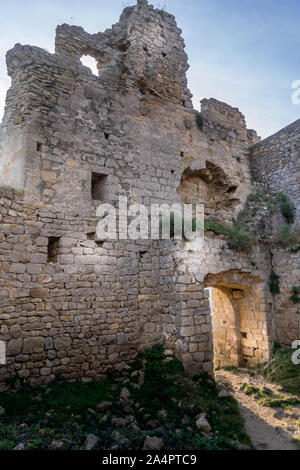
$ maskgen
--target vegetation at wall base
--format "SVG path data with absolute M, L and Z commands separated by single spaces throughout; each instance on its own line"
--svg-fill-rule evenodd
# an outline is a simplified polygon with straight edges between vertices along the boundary
M 295 220 L 295 216 L 296 214 L 294 205 L 292 203 L 286 195 L 280 193 L 279 192 L 278 197 L 281 201 L 281 211 L 282 215 L 287 219 L 288 224 L 293 224 Z
M 110 449 L 114 446 L 126 450 L 142 450 L 146 436 L 156 436 L 164 441 L 164 450 L 201 450 L 244 449 L 251 448 L 251 443 L 244 431 L 243 424 L 236 401 L 232 397 L 218 398 L 219 392 L 212 377 L 207 372 L 191 378 L 184 372 L 182 364 L 159 344 L 141 354 L 121 372 L 111 373 L 108 378 L 101 382 L 84 383 L 80 382 L 68 383 L 58 379 L 46 386 L 31 388 L 27 385 L 13 393 L 4 393 L 0 395 L 0 405 L 2 412 L 0 419 L 0 449 L 11 449 L 20 444 L 26 449 L 84 449 L 87 436 L 92 434 L 98 438 L 95 449 Z M 197 416 L 203 412 L 212 430 L 208 432 L 201 431 L 196 424 Z
M 300 364 L 294 364 L 292 360 L 292 356 L 295 352 L 295 350 L 285 350 L 277 346 L 269 363 L 265 363 L 257 366 L 255 370 L 255 374 L 259 374 L 265 377 L 266 380 L 281 386 L 282 391 L 293 394 L 300 397 Z

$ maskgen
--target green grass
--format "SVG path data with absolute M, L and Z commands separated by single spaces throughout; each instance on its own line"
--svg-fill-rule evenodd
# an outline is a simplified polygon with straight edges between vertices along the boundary
M 287 247 L 291 246 L 291 252 L 297 253 L 295 252 L 299 251 L 300 242 L 300 231 L 298 230 L 291 232 L 290 227 L 286 225 L 287 226 L 283 226 L 275 235 L 274 238 L 274 242 L 279 244 L 279 245 L 283 247 Z
M 244 387 L 244 391 L 246 395 L 253 396 L 257 399 L 259 404 L 273 408 L 283 408 L 287 409 L 291 408 L 296 405 L 300 404 L 300 400 L 296 397 L 277 396 L 275 397 L 270 396 L 271 392 L 256 386 L 245 384 Z
M 289 199 L 285 196 L 283 196 L 281 206 L 281 210 L 282 214 L 286 219 L 288 223 L 289 224 L 293 224 L 295 220 L 295 208 L 294 206 Z
M 293 364 L 292 360 L 292 356 L 295 351 L 293 350 L 285 350 L 277 349 L 273 356 L 273 360 L 269 367 L 265 370 L 262 365 L 258 366 L 257 371 L 259 373 L 265 377 L 267 381 L 272 382 L 281 386 L 282 391 L 299 396 L 300 396 L 300 365 Z
M 82 449 L 87 435 L 93 433 L 99 437 L 98 449 L 109 449 L 113 444 L 112 432 L 116 430 L 129 439 L 129 443 L 123 444 L 120 448 L 137 450 L 142 448 L 146 435 L 155 435 L 163 438 L 165 442 L 165 450 L 200 450 L 239 449 L 244 446 L 252 446 L 244 430 L 244 426 L 236 401 L 231 397 L 219 399 L 217 386 L 212 377 L 205 373 L 191 378 L 184 371 L 182 364 L 174 358 L 165 358 L 163 345 L 157 345 L 141 354 L 125 373 L 113 373 L 105 380 L 99 383 L 68 383 L 58 380 L 47 386 L 31 389 L 25 386 L 15 393 L 7 393 L 0 395 L 0 405 L 7 411 L 0 418 L 0 449 L 13 449 L 18 443 L 24 443 L 26 449 L 54 449 L 53 441 L 62 441 L 64 449 Z M 117 427 L 110 421 L 113 416 L 126 418 L 128 414 L 133 415 L 140 428 Z M 209 440 L 196 426 L 197 414 L 205 412 L 212 429 Z M 125 386 L 131 393 L 130 411 L 126 410 L 120 399 L 120 392 Z M 109 400 L 113 405 L 107 410 L 100 412 L 97 408 L 97 403 Z M 138 385 L 140 375 L 144 373 L 144 383 Z M 149 424 L 149 420 L 155 421 L 157 428 L 153 429 Z M 102 420 L 106 414 L 108 419 Z

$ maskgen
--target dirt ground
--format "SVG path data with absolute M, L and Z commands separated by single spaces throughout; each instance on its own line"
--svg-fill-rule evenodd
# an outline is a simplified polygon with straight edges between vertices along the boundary
M 243 384 L 247 384 L 258 387 L 267 387 L 275 397 L 279 395 L 282 396 L 288 395 L 280 391 L 280 387 L 270 383 L 266 382 L 264 378 L 260 376 L 256 377 L 250 377 L 245 371 L 231 372 L 223 370 L 215 373 L 215 379 L 219 383 L 238 401 L 241 413 L 245 422 L 245 430 L 251 439 L 252 443 L 257 450 L 299 450 L 299 446 L 294 440 L 300 437 L 300 405 L 295 406 L 291 409 L 273 408 L 259 404 L 257 399 L 252 396 L 247 396 L 243 390 Z

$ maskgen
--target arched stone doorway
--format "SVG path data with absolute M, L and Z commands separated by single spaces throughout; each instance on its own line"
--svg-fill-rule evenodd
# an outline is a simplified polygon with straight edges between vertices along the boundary
M 213 334 L 214 367 L 221 367 L 228 366 L 245 367 L 253 366 L 270 359 L 271 345 L 269 339 L 266 306 L 264 296 L 264 286 L 263 281 L 249 274 L 236 271 L 230 271 L 206 276 L 204 283 L 206 288 L 210 288 L 210 305 L 212 318 Z

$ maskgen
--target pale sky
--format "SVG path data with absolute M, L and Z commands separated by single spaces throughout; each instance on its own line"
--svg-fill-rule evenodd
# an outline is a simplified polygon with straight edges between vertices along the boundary
M 293 104 L 291 97 L 293 92 L 292 83 L 300 78 L 300 36 L 299 32 L 300 16 L 300 0 L 165 0 L 149 2 L 156 7 L 164 8 L 176 16 L 178 25 L 183 31 L 190 67 L 188 74 L 189 87 L 194 96 L 193 100 L 195 108 L 200 109 L 200 99 L 213 97 L 238 108 L 246 117 L 248 127 L 256 129 L 261 137 L 267 137 L 300 117 L 300 105 Z M 17 43 L 35 45 L 54 52 L 55 28 L 57 24 L 68 23 L 83 26 L 86 31 L 93 33 L 104 30 L 117 22 L 123 8 L 136 3 L 132 0 L 42 0 L 10 0 L 5 2 L 1 0 L 0 68 L 0 119 L 2 116 L 6 92 L 10 84 L 10 79 L 7 75 L 5 61 L 5 53 Z

